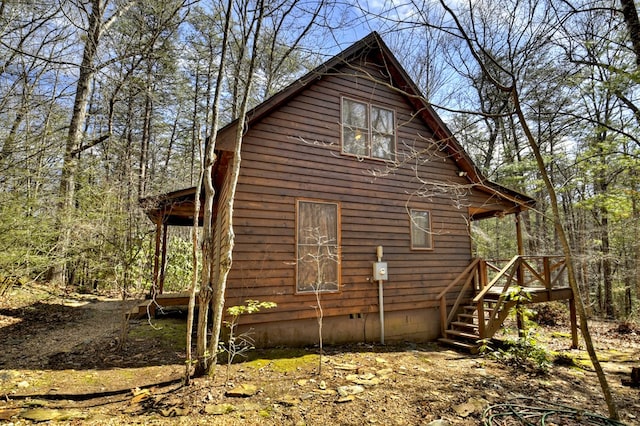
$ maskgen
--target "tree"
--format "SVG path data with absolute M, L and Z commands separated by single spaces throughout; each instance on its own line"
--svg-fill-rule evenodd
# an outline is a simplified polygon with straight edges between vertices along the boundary
M 276 5 L 267 5 L 262 0 L 252 1 L 241 0 L 228 2 L 221 14 L 224 29 L 220 50 L 217 54 L 219 60 L 216 83 L 212 100 L 209 104 L 209 129 L 206 139 L 203 167 L 204 211 L 202 238 L 202 268 L 199 298 L 199 313 L 197 331 L 197 359 L 196 374 L 213 374 L 215 365 L 224 310 L 226 282 L 232 263 L 234 242 L 233 223 L 234 194 L 240 172 L 242 144 L 246 123 L 246 112 L 255 101 L 253 88 L 258 72 L 262 73 L 268 70 L 258 68 L 264 52 L 260 51 L 266 38 L 271 43 L 279 43 L 273 40 L 291 33 L 286 23 L 293 23 L 302 16 L 307 16 L 302 32 L 296 35 L 290 49 L 284 49 L 282 57 L 271 56 L 277 62 L 268 71 L 281 72 L 282 66 L 302 40 L 306 31 L 313 25 L 322 7 L 323 2 L 308 13 L 302 3 L 297 0 L 292 0 Z M 215 192 L 212 173 L 214 164 L 218 159 L 216 155 L 216 138 L 222 117 L 222 93 L 229 93 L 231 117 L 235 122 L 234 151 L 230 164 L 228 192 L 222 200 L 217 215 L 223 215 L 225 226 L 215 230 L 218 234 L 217 241 L 213 239 L 215 225 L 213 211 Z M 211 304 L 212 311 L 212 339 L 207 343 L 208 315 Z M 268 24 L 278 32 L 265 32 L 262 27 Z
M 471 54 L 485 76 L 496 89 L 509 96 L 512 103 L 512 110 L 518 121 L 535 158 L 540 174 L 548 193 L 554 227 L 566 259 L 569 284 L 574 293 L 580 321 L 580 327 L 592 362 L 601 385 L 611 418 L 618 419 L 618 413 L 604 373 L 597 357 L 589 332 L 586 313 L 581 297 L 575 273 L 572 252 L 562 219 L 556 189 L 550 177 L 549 170 L 538 141 L 531 129 L 524 111 L 519 84 L 521 75 L 525 75 L 529 58 L 534 57 L 537 51 L 535 48 L 545 44 L 554 29 L 548 24 L 549 9 L 543 4 L 533 4 L 531 9 L 516 2 L 512 17 L 529 17 L 524 31 L 515 26 L 511 27 L 509 34 L 514 43 L 508 45 L 510 62 L 499 62 L 496 56 L 486 51 L 482 41 L 476 37 L 480 30 L 485 30 L 489 28 L 481 26 L 477 28 L 472 20 L 468 31 L 462 23 L 457 13 L 446 4 L 444 0 L 440 0 L 441 5 L 449 14 L 459 36 L 466 43 Z M 499 68 L 505 75 L 501 75 L 492 71 L 493 66 Z M 468 11 L 473 17 L 474 9 Z M 510 22 L 516 22 L 513 18 Z
M 82 145 L 83 137 L 83 129 L 85 124 L 92 80 L 96 69 L 95 61 L 102 36 L 116 21 L 123 14 L 132 6 L 134 2 L 127 2 L 116 7 L 114 11 L 109 10 L 110 0 L 91 0 L 88 11 L 85 6 L 78 4 L 76 10 L 70 12 L 70 16 L 74 16 L 78 13 L 86 13 L 87 22 L 84 31 L 85 41 L 81 61 L 78 67 L 78 77 L 73 104 L 73 111 L 70 119 L 62 165 L 60 188 L 60 206 L 58 216 L 61 229 L 59 240 L 59 251 L 63 260 L 62 264 L 55 265 L 52 269 L 50 278 L 55 281 L 65 282 L 64 268 L 66 252 L 69 245 L 69 229 L 65 229 L 62 218 L 68 215 L 74 206 L 78 155 L 85 149 Z

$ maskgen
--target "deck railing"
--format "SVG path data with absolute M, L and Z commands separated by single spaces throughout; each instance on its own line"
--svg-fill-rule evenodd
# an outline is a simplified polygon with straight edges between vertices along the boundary
M 483 339 L 494 332 L 493 328 L 498 327 L 501 320 L 499 316 L 505 305 L 506 296 L 511 288 L 517 287 L 528 289 L 546 289 L 549 293 L 549 299 L 554 288 L 566 287 L 563 273 L 566 268 L 565 258 L 561 256 L 526 256 L 516 255 L 502 267 L 498 266 L 499 261 L 491 262 L 477 258 L 437 296 L 440 302 L 441 332 L 443 336 L 457 312 L 461 304 L 465 301 L 470 301 L 477 308 L 479 337 Z M 490 317 L 485 319 L 485 299 L 489 293 L 500 295 L 493 300 L 495 304 L 490 311 Z M 447 309 L 447 295 L 454 290 L 459 293 L 450 310 Z

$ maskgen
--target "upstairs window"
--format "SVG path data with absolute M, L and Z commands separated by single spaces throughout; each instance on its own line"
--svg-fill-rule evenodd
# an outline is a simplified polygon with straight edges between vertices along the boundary
M 395 156 L 395 122 L 394 111 L 351 99 L 342 98 L 342 152 L 360 157 L 394 161 Z
M 297 204 L 297 258 L 297 292 L 334 292 L 339 290 L 339 268 L 340 264 L 339 253 L 339 206 L 335 203 L 329 203 L 299 200 Z
M 432 241 L 431 221 L 430 212 L 425 210 L 418 210 L 410 209 L 411 233 L 411 248 L 416 249 L 429 250 L 433 248 Z

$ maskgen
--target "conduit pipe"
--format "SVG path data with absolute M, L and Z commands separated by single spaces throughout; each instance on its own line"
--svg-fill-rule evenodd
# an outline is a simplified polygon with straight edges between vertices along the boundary
M 384 328 L 385 330 L 384 321 L 384 307 L 383 284 L 383 280 L 379 278 L 378 282 L 379 290 L 379 306 L 380 328 L 380 342 L 383 346 L 385 344 L 384 335 Z M 382 262 L 383 252 L 383 246 L 378 246 L 376 251 L 377 255 L 377 260 L 379 263 Z

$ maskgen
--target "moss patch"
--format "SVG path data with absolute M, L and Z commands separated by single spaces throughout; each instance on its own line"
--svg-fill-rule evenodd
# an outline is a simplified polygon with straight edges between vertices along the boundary
M 268 365 L 274 371 L 285 373 L 295 371 L 299 369 L 317 365 L 318 361 L 318 355 L 309 354 L 301 357 L 273 359 L 272 360 L 266 359 L 256 359 L 251 361 L 247 361 L 244 365 L 250 368 L 257 369 L 261 369 Z
M 271 365 L 273 370 L 281 372 L 292 372 L 300 368 L 317 365 L 319 355 L 312 354 L 308 354 L 301 357 L 293 358 L 284 358 L 276 360 L 273 360 Z
M 554 338 L 565 338 L 570 339 L 572 336 L 570 332 L 561 332 L 555 331 L 551 333 L 551 337 Z
M 182 351 L 186 351 L 186 324 L 183 319 L 173 318 L 164 318 L 153 321 L 151 325 L 145 323 L 129 330 L 129 338 L 134 340 L 137 339 L 151 339 L 157 342 L 159 346 L 167 347 L 173 350 Z
M 242 365 L 250 368 L 259 369 L 269 365 L 272 370 L 280 372 L 292 372 L 298 369 L 312 367 L 318 364 L 318 354 L 312 353 L 300 348 L 283 348 L 279 349 L 256 351 L 249 355 L 249 360 Z

